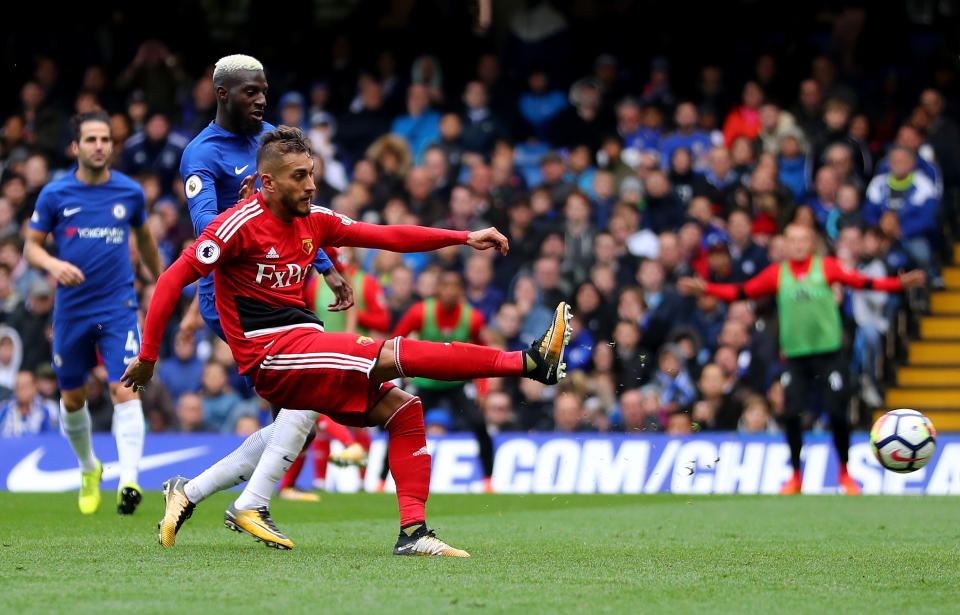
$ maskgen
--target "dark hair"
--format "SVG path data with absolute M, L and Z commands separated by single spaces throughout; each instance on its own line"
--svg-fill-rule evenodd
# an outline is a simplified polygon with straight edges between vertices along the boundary
M 304 153 L 311 156 L 311 149 L 307 143 L 306 138 L 302 130 L 296 127 L 282 125 L 265 133 L 261 136 L 256 161 L 258 170 L 262 168 L 263 161 L 270 158 L 275 158 L 290 153 Z
M 106 124 L 110 130 L 111 138 L 112 136 L 112 126 L 110 117 L 104 110 L 96 110 L 78 114 L 72 117 L 70 122 L 72 135 L 75 141 L 79 141 L 81 128 L 83 124 L 91 121 L 102 122 Z

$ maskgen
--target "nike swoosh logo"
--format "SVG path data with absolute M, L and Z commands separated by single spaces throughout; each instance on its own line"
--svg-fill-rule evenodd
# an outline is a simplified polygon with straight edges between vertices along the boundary
M 21 460 L 10 472 L 7 478 L 7 487 L 9 491 L 53 492 L 78 490 L 81 484 L 81 475 L 77 467 L 61 470 L 41 470 L 38 465 L 44 454 L 44 447 L 39 447 Z M 209 450 L 208 445 L 143 456 L 138 467 L 141 472 L 162 467 L 205 455 Z M 120 462 L 104 463 L 102 481 L 120 478 Z
M 249 163 L 241 168 L 239 168 L 235 166 L 234 171 L 236 175 L 239 175 L 245 171 L 249 166 Z
M 77 207 L 75 208 L 64 208 L 63 213 L 64 217 L 69 217 L 81 211 L 82 207 Z
M 899 450 L 892 452 L 891 454 L 891 458 L 896 461 L 901 462 L 917 462 L 924 461 L 926 458 L 917 458 L 901 457 L 899 454 Z

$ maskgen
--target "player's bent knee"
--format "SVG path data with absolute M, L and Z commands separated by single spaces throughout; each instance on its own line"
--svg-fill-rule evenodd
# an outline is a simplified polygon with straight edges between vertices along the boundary
M 372 408 L 367 413 L 367 421 L 369 425 L 386 426 L 389 421 L 399 409 L 413 405 L 410 401 L 415 399 L 419 402 L 419 398 L 412 395 L 398 388 L 393 388 Z
M 139 399 L 139 394 L 135 392 L 131 388 L 125 387 L 119 383 L 110 383 L 109 386 L 111 398 L 114 405 L 134 400 Z
M 61 392 L 61 397 L 64 407 L 68 412 L 72 412 L 80 410 L 86 401 L 86 386 L 64 391 Z
M 381 347 L 376 363 L 370 374 L 375 378 L 384 382 L 403 376 L 399 367 L 397 347 L 402 337 L 394 337 L 385 341 Z

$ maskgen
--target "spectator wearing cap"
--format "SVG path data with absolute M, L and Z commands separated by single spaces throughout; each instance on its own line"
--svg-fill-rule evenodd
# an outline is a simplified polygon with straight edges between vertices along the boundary
M 122 156 L 121 170 L 129 175 L 140 175 L 146 173 L 155 173 L 160 179 L 161 191 L 169 190 L 178 174 L 180 161 L 188 140 L 180 134 L 172 132 L 169 120 L 165 114 L 156 113 L 149 118 L 143 130 L 135 134 L 126 141 Z
M 677 105 L 674 115 L 675 130 L 662 138 L 659 144 L 661 159 L 664 163 L 672 165 L 673 154 L 678 148 L 684 148 L 689 151 L 693 159 L 692 167 L 697 170 L 707 167 L 707 157 L 711 147 L 710 137 L 707 133 L 699 129 L 699 115 L 696 106 L 690 101 L 683 101 Z
M 728 243 L 729 239 L 725 233 L 714 233 L 705 236 L 704 240 L 707 254 L 707 263 L 708 271 L 706 276 L 709 281 L 717 283 L 734 283 L 736 279 L 732 264 L 732 259 L 729 250 Z
M 38 366 L 49 362 L 52 353 L 51 346 L 47 332 L 50 325 L 54 299 L 53 294 L 53 287 L 45 278 L 37 278 L 31 283 L 27 300 L 18 307 L 10 316 L 8 324 L 20 333 L 24 350 L 21 368 L 33 372 Z
M 392 123 L 390 132 L 401 136 L 406 139 L 414 156 L 415 164 L 421 164 L 427 147 L 440 138 L 440 122 L 441 116 L 438 112 L 431 109 L 429 105 L 429 95 L 425 85 L 414 83 L 408 87 L 406 104 L 407 114 L 397 117 Z
M 45 399 L 38 393 L 33 372 L 28 371 L 22 371 L 17 374 L 14 389 L 14 395 L 0 406 L 0 437 L 17 437 L 30 434 L 36 434 L 53 432 L 57 429 L 58 423 L 59 408 L 54 402 Z
M 780 152 L 777 158 L 778 178 L 779 183 L 789 189 L 795 202 L 800 202 L 807 194 L 810 169 L 809 160 L 805 153 L 803 137 L 799 130 L 793 129 L 782 134 L 780 141 Z
M 307 124 L 309 118 L 306 111 L 306 102 L 302 94 L 297 91 L 288 91 L 281 96 L 277 104 L 279 124 L 297 127 L 305 131 L 309 128 Z
M 441 436 L 446 435 L 452 431 L 454 426 L 452 418 L 447 410 L 443 408 L 435 408 L 427 410 L 424 414 L 424 422 L 427 436 Z
M 723 134 L 726 147 L 731 147 L 736 138 L 742 136 L 752 141 L 759 135 L 761 128 L 759 110 L 764 98 L 763 91 L 755 81 L 748 81 L 743 87 L 741 103 L 728 114 L 723 125 Z

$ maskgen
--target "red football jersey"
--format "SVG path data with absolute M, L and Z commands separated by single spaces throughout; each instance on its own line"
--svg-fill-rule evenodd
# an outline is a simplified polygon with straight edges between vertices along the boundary
M 274 337 L 295 328 L 311 328 L 322 331 L 322 322 L 304 306 L 302 288 L 309 278 L 317 250 L 324 246 L 348 246 L 377 248 L 400 252 L 421 252 L 465 243 L 469 232 L 401 225 L 383 226 L 357 222 L 323 207 L 313 206 L 308 216 L 284 222 L 271 213 L 258 194 L 218 215 L 182 256 L 200 276 L 214 271 L 216 303 L 222 326 L 241 373 L 248 373 L 257 367 Z

